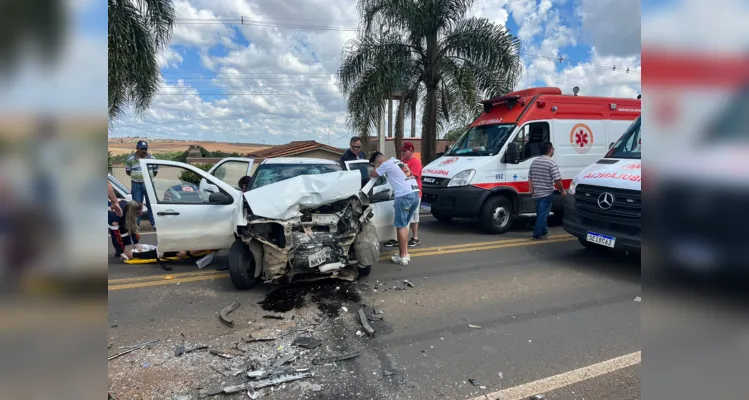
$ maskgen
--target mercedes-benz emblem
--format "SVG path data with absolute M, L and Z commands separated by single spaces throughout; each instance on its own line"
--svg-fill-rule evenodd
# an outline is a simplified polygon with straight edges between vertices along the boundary
M 613 206 L 614 200 L 614 195 L 608 192 L 603 192 L 605 193 L 601 193 L 598 197 L 597 202 L 600 208 L 605 210 L 610 208 Z

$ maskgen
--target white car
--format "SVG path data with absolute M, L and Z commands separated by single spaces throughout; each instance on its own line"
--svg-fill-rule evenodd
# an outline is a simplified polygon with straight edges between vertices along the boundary
M 367 274 L 379 258 L 379 242 L 395 238 L 393 192 L 385 179 L 369 179 L 371 167 L 366 160 L 348 161 L 344 166 L 334 161 L 310 158 L 270 158 L 256 167 L 247 193 L 239 191 L 239 179 L 252 173 L 253 159 L 232 157 L 221 160 L 208 172 L 181 162 L 147 159 L 139 160 L 144 171 L 151 165 L 158 165 L 160 172 L 156 177 L 145 176 L 146 187 L 156 221 L 158 245 L 161 251 L 229 249 L 229 271 L 233 284 L 240 289 L 250 288 L 259 281 L 274 282 L 332 277 L 354 281 L 361 274 Z M 163 198 L 163 189 L 176 183 L 186 174 L 197 174 L 200 179 L 198 201 L 181 202 Z
M 131 201 L 132 199 L 132 195 L 130 189 L 128 188 L 114 177 L 114 176 L 108 173 L 108 179 L 111 184 L 118 199 L 122 200 Z M 147 208 L 144 203 L 142 212 L 145 214 L 148 212 L 148 208 Z M 111 202 L 109 202 L 109 206 L 111 207 Z

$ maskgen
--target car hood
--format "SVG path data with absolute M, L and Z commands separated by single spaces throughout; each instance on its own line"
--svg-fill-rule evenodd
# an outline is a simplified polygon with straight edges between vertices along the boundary
M 285 220 L 302 216 L 301 210 L 315 208 L 359 195 L 361 189 L 361 174 L 357 171 L 344 171 L 313 175 L 299 176 L 258 188 L 244 193 L 244 196 L 254 215 L 270 219 Z
M 625 159 L 603 159 L 597 163 L 591 165 L 582 171 L 574 180 L 574 184 L 578 185 L 582 184 L 615 188 L 635 190 L 641 190 L 641 160 Z

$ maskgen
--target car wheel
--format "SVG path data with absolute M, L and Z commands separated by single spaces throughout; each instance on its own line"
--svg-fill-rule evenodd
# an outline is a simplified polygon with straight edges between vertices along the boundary
M 253 256 L 248 246 L 240 240 L 238 238 L 232 245 L 229 251 L 228 257 L 229 273 L 232 282 L 237 289 L 244 290 L 252 288 L 259 280 L 255 277 L 255 270 L 257 267 Z
M 508 198 L 501 196 L 489 198 L 484 204 L 481 211 L 481 226 L 485 232 L 495 234 L 502 234 L 510 230 L 513 225 L 515 217 L 513 210 L 512 202 Z
M 369 276 L 371 272 L 372 266 L 363 266 L 359 265 L 358 269 L 359 273 L 358 277 L 361 278 Z
M 433 212 L 430 214 L 437 220 L 444 223 L 449 222 L 453 219 L 453 217 Z

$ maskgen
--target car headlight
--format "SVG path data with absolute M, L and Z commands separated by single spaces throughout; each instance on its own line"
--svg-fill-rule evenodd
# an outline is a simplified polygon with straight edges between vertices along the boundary
M 570 184 L 569 188 L 567 189 L 567 193 L 570 194 L 575 194 L 576 181 L 573 178 L 573 180 Z
M 470 170 L 466 170 L 459 173 L 454 176 L 449 182 L 447 186 L 450 187 L 454 187 L 465 186 L 469 184 L 475 174 L 475 170 L 471 169 Z

